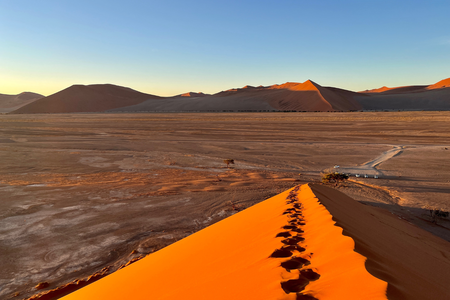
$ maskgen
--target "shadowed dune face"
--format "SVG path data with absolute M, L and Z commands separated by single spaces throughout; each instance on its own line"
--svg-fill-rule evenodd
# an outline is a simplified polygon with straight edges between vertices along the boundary
M 315 184 L 310 187 L 314 193 L 332 215 L 337 225 L 343 228 L 343 234 L 352 237 L 355 242 L 355 250 L 367 258 L 366 267 L 371 274 L 389 283 L 387 291 L 388 299 L 406 299 L 410 300 L 435 299 L 445 300 L 450 298 L 449 284 L 450 272 L 450 246 L 448 242 L 434 236 L 429 233 L 410 224 L 385 210 L 363 205 L 335 190 Z
M 6 113 L 10 112 L 44 97 L 44 96 L 39 94 L 28 92 L 24 92 L 17 95 L 10 95 L 0 94 L 0 113 Z
M 413 91 L 401 92 L 394 92 L 400 89 L 393 89 L 392 91 L 376 94 L 371 94 L 370 97 L 354 97 L 362 106 L 366 110 L 426 110 L 431 111 L 450 110 L 450 88 L 428 90 L 422 89 Z M 402 88 L 399 90 L 407 90 L 407 88 Z
M 368 90 L 362 92 L 354 98 L 357 101 L 361 104 L 364 110 L 426 110 L 431 111 L 450 110 L 450 78 L 439 81 L 438 83 L 431 85 L 420 85 L 397 87 L 392 88 L 384 87 L 378 89 Z M 366 97 L 361 96 L 366 94 Z
M 99 112 L 114 108 L 137 104 L 149 99 L 157 99 L 161 97 L 142 93 L 128 88 L 107 84 L 103 85 L 74 85 L 66 89 L 52 95 L 45 97 L 27 105 L 13 112 L 14 113 L 60 113 L 83 112 Z

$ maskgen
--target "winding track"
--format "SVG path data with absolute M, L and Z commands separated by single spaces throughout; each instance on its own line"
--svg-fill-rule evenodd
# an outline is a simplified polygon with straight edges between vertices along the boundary
M 383 173 L 376 169 L 376 166 L 402 153 L 403 149 L 403 146 L 393 146 L 393 149 L 384 152 L 379 156 L 374 159 L 363 164 L 359 166 L 339 168 L 339 172 L 347 173 L 353 175 L 359 174 L 364 175 L 366 174 L 370 176 L 383 175 Z

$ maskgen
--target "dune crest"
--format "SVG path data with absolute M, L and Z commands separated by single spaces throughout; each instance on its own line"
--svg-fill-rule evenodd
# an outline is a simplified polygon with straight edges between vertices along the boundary
M 450 86 L 450 78 L 447 78 L 427 87 L 428 90 L 438 89 L 445 88 L 449 88 Z
M 365 258 L 353 251 L 354 243 L 352 239 L 342 235 L 342 229 L 334 225 L 331 214 L 321 205 L 308 185 L 295 187 L 196 233 L 94 283 L 63 298 L 67 300 L 114 299 L 283 299 L 387 299 L 385 295 L 387 283 L 374 277 L 367 272 L 364 265 Z
M 390 88 L 388 87 L 384 86 L 379 88 L 369 90 L 361 91 L 361 93 L 381 93 L 392 89 L 394 88 Z
M 198 92 L 187 92 L 189 93 L 185 93 L 178 96 L 181 97 L 202 97 L 209 96 L 209 94 L 205 94 L 201 92 L 197 93 Z M 177 97 L 176 95 L 175 97 Z

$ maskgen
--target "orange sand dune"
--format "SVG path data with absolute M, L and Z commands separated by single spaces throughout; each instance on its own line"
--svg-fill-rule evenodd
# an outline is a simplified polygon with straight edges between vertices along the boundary
M 361 204 L 336 190 L 315 184 L 310 186 L 313 192 L 332 215 L 338 226 L 343 228 L 344 234 L 352 237 L 356 244 L 355 250 L 367 258 L 365 266 L 371 274 L 389 283 L 387 291 L 388 299 L 393 300 L 422 300 L 426 299 L 441 300 L 450 299 L 450 243 L 419 228 L 383 209 Z
M 385 295 L 387 283 L 371 275 L 365 268 L 365 257 L 353 251 L 355 244 L 352 238 L 342 235 L 342 229 L 336 226 L 332 216 L 318 200 L 308 185 L 303 185 L 287 191 L 265 201 L 196 233 L 94 283 L 63 298 L 67 300 L 114 299 L 278 299 L 387 299 Z
M 450 78 L 449 78 L 442 80 L 438 82 L 435 84 L 428 86 L 427 89 L 437 89 L 446 88 L 450 88 Z
M 387 91 L 392 89 L 393 88 L 389 88 L 385 86 L 382 86 L 384 87 L 369 90 L 361 91 L 361 93 L 379 93 Z
M 75 85 L 49 96 L 35 101 L 16 110 L 12 113 L 61 113 L 84 112 L 99 112 L 120 107 L 138 104 L 149 99 L 159 99 L 160 97 L 142 93 L 128 88 L 108 84 L 98 85 Z
M 409 93 L 422 92 L 426 91 L 427 86 L 425 85 L 416 85 L 412 86 L 405 86 L 389 88 L 384 86 L 384 87 L 378 89 L 368 90 L 361 93 L 374 94 L 400 94 Z
M 354 100 L 350 92 L 346 94 L 338 93 L 331 89 L 322 86 L 310 80 L 308 80 L 303 83 L 294 83 L 290 82 L 280 85 L 275 85 L 268 88 L 271 89 L 275 89 L 293 91 L 298 93 L 292 93 L 286 97 L 272 100 L 271 103 L 274 107 L 284 107 L 287 105 L 295 106 L 300 104 L 303 107 L 307 107 L 307 109 L 299 109 L 295 108 L 293 109 L 300 110 L 336 111 L 344 111 L 361 109 L 361 106 Z M 317 109 L 312 109 L 314 107 Z
M 450 78 L 449 78 L 442 80 L 432 85 L 417 85 L 407 86 L 395 87 L 391 88 L 384 86 L 380 88 L 362 91 L 360 93 L 376 94 L 380 93 L 387 94 L 396 94 L 407 93 L 424 92 L 428 90 L 430 90 L 446 88 L 450 87 Z
M 272 111 L 276 110 L 285 111 L 340 111 L 357 110 L 363 108 L 353 98 L 359 94 L 339 89 L 323 87 L 311 81 L 307 81 L 304 83 L 288 83 L 266 87 L 261 86 L 255 87 L 251 86 L 223 91 L 212 95 L 208 95 L 201 97 L 190 97 L 188 100 L 183 97 L 175 97 L 156 100 L 149 100 L 139 104 L 110 110 L 112 111 L 142 112 L 143 111 L 245 111 L 249 110 L 254 111 Z
M 194 92 L 187 92 L 189 93 L 185 93 L 174 97 L 202 97 L 209 96 L 209 94 L 205 94 L 201 92 L 198 93 Z

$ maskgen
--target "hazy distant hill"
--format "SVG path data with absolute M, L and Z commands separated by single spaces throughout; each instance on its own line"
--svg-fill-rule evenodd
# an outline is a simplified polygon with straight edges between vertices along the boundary
M 108 84 L 99 84 L 95 85 L 74 85 L 68 88 L 47 97 L 42 98 L 19 109 L 12 113 L 62 113 L 85 112 L 100 112 L 111 109 L 137 104 L 149 99 L 159 99 L 160 97 L 139 92 L 129 88 Z
M 36 93 L 28 92 L 24 92 L 16 95 L 12 95 L 0 94 L 0 113 L 5 113 L 16 110 L 17 109 L 32 102 L 44 97 L 44 96 Z

